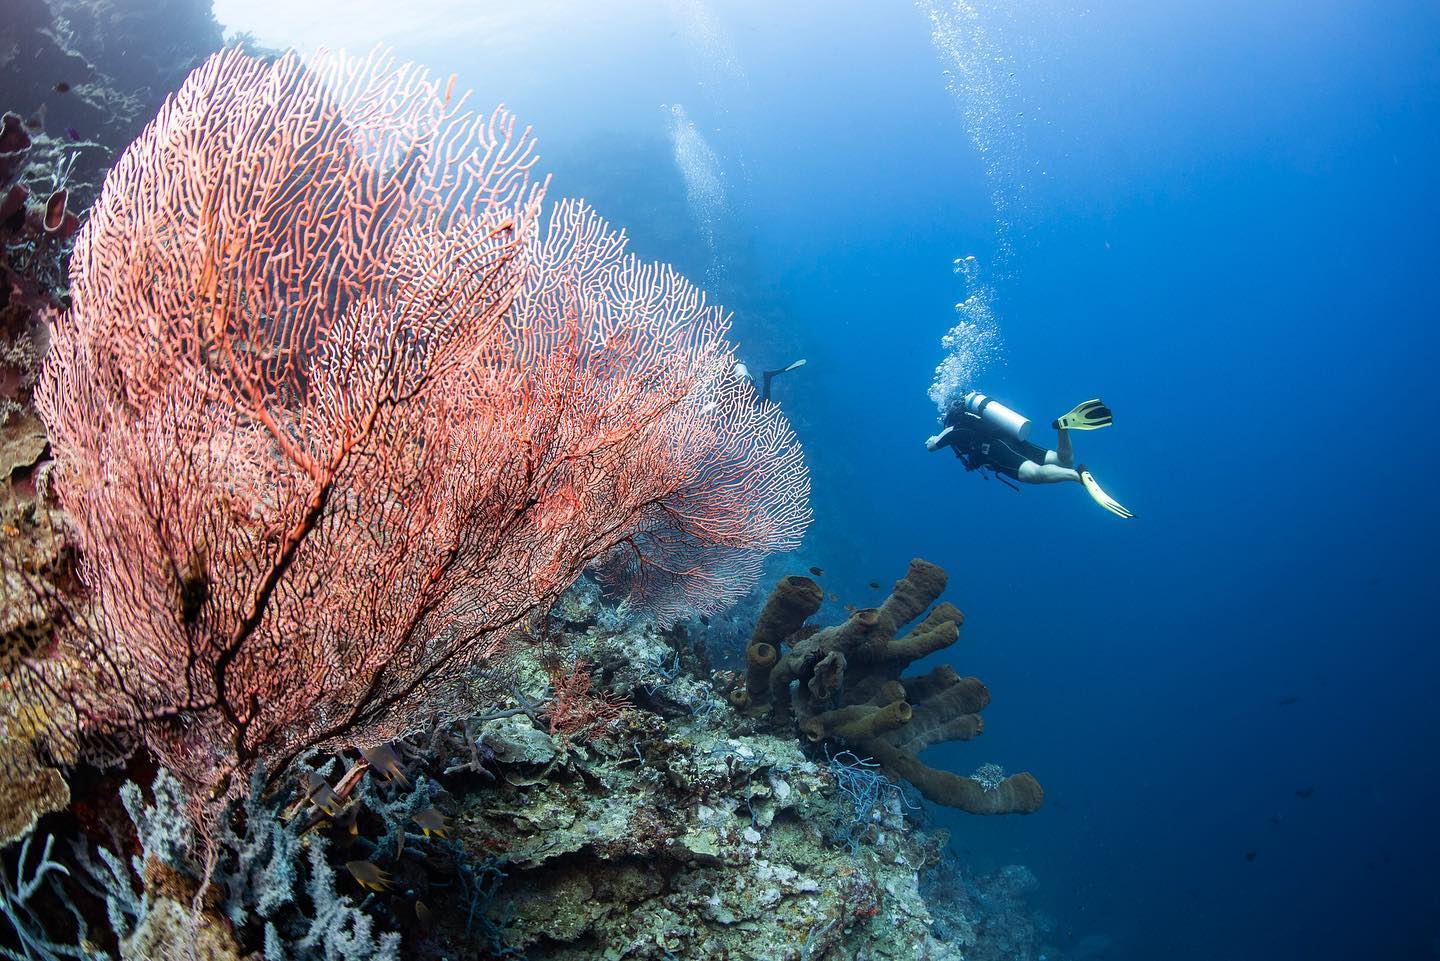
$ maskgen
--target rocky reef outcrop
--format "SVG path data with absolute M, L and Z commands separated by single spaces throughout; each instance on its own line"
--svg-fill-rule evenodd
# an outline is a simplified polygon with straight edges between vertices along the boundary
M 854 754 L 827 754 L 736 710 L 708 680 L 703 656 L 679 633 L 660 633 L 644 621 L 617 626 L 592 589 L 583 585 L 561 605 L 569 622 L 564 643 L 592 666 L 597 681 L 635 706 L 601 736 L 579 741 L 554 738 L 523 713 L 485 723 L 478 740 L 494 758 L 509 758 L 493 786 L 464 796 L 453 817 L 455 835 L 473 852 L 504 860 L 505 879 L 485 911 L 507 945 L 533 959 L 654 958 L 781 959 L 960 959 L 985 941 L 984 912 L 974 905 L 942 924 L 920 889 L 933 870 L 964 874 L 947 851 L 947 833 L 919 827 L 920 806 Z M 576 597 L 590 599 L 597 615 L 589 622 L 578 616 Z
M 183 957 L 191 944 L 205 957 L 445 959 L 811 961 L 848 959 L 945 961 L 989 957 L 1057 959 L 1045 921 L 1024 902 L 1034 880 L 1019 866 L 994 875 L 974 874 L 960 865 L 944 831 L 924 827 L 924 807 L 863 757 L 767 730 L 769 721 L 734 710 L 699 649 L 680 631 L 663 632 L 610 606 L 594 586 L 584 582 L 527 634 L 538 640 L 507 668 L 510 702 L 459 725 L 433 725 L 380 749 L 308 759 L 296 777 L 266 787 L 258 780 L 208 850 L 190 829 L 178 781 L 132 758 L 116 800 L 117 779 L 88 783 L 85 800 L 44 818 L 27 844 L 47 850 L 36 871 L 61 862 L 45 838 L 64 834 L 67 871 L 88 881 L 55 888 L 69 900 L 32 908 L 53 944 L 87 942 L 95 957 Z M 559 652 L 586 684 L 556 686 Z M 86 930 L 64 936 L 73 918 L 86 921 Z
M 878 762 L 889 774 L 906 779 L 931 801 L 974 814 L 1030 813 L 1040 808 L 1044 793 L 1033 775 L 1021 773 L 993 780 L 962 776 L 924 764 L 918 756 L 934 743 L 972 739 L 983 731 L 981 712 L 990 701 L 990 692 L 978 678 L 961 676 L 947 664 L 924 673 L 901 676 L 915 662 L 955 644 L 965 617 L 952 603 L 938 601 L 948 581 L 943 569 L 918 558 L 879 607 L 854 610 L 844 623 L 820 629 L 806 623 L 823 602 L 821 587 L 808 577 L 790 576 L 775 586 L 747 646 L 747 672 L 743 686 L 734 687 L 731 702 L 754 714 L 767 716 L 776 731 L 796 730 L 811 742 L 834 741 Z M 906 634 L 900 630 L 923 616 Z

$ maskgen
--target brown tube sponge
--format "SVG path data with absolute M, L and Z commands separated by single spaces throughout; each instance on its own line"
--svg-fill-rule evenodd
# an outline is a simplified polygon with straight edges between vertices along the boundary
M 817 662 L 812 671 L 807 687 L 812 697 L 819 703 L 830 701 L 843 687 L 846 663 L 845 655 L 836 649 L 828 653 Z
M 951 665 L 944 664 L 923 675 L 907 677 L 902 683 L 908 700 L 914 703 L 925 701 L 960 681 L 959 675 Z
M 915 619 L 944 592 L 948 577 L 943 569 L 927 561 L 918 558 L 911 561 L 906 577 L 896 582 L 891 594 L 882 605 L 882 614 L 891 622 L 893 631 Z
M 964 620 L 963 614 L 949 602 L 942 602 L 918 625 L 903 637 L 895 638 L 887 645 L 883 656 L 887 659 L 898 661 L 905 665 L 950 646 L 958 639 L 960 627 Z
M 894 732 L 885 738 L 891 745 L 917 756 L 926 748 L 934 744 L 955 740 L 970 740 L 983 732 L 983 721 L 978 713 L 990 703 L 990 692 L 977 678 L 958 678 L 936 693 L 914 702 L 914 717 L 904 730 Z M 907 681 L 907 688 L 915 685 Z
M 918 756 L 933 743 L 973 739 L 985 729 L 980 713 L 990 703 L 990 692 L 978 678 L 962 677 L 948 664 L 910 678 L 901 674 L 911 663 L 955 644 L 965 617 L 952 603 L 937 602 L 948 581 L 943 569 L 917 558 L 880 607 L 856 611 L 840 625 L 819 629 L 801 623 L 819 607 L 820 587 L 806 578 L 785 578 L 772 594 L 752 638 L 752 656 L 746 686 L 757 714 L 767 703 L 773 728 L 790 732 L 798 712 L 800 734 L 812 741 L 835 739 L 862 756 L 872 756 L 892 775 L 908 779 L 931 800 L 975 813 L 1027 813 L 1039 807 L 1044 793 L 1030 774 L 1016 774 L 989 791 L 973 780 L 926 766 Z M 790 640 L 790 648 L 772 659 L 781 638 Z M 919 618 L 919 623 L 901 637 L 898 631 Z
M 878 691 L 871 700 L 878 705 L 884 705 L 908 699 L 908 691 L 905 685 L 896 680 L 890 680 L 881 685 Z
M 752 702 L 757 696 L 768 696 L 770 672 L 778 657 L 777 649 L 769 643 L 762 642 L 751 645 L 747 650 L 747 677 L 746 688 Z
M 953 715 L 941 715 L 931 711 L 922 710 L 917 712 L 906 729 L 887 736 L 886 740 L 897 748 L 917 754 L 928 745 L 956 740 L 965 741 L 971 740 L 983 733 L 984 725 L 983 718 L 977 713 Z
M 844 623 L 813 636 L 812 640 L 823 635 L 830 635 L 824 646 L 859 655 L 864 655 L 881 645 L 893 631 L 879 609 L 869 608 L 854 611 Z
M 804 576 L 790 576 L 782 579 L 771 592 L 753 631 L 747 647 L 747 689 L 750 707 L 762 711 L 772 700 L 772 679 L 783 641 L 800 631 L 806 619 L 818 610 L 823 600 L 823 592 L 816 582 Z M 786 695 L 788 710 L 788 685 Z
M 868 740 L 886 732 L 902 728 L 912 719 L 912 707 L 906 702 L 900 701 L 878 708 L 872 708 L 868 714 L 861 718 L 839 726 L 834 731 L 835 736 L 845 741 L 855 741 Z
M 857 750 L 867 753 L 886 768 L 908 781 L 930 801 L 970 813 L 982 815 L 1007 814 L 1029 814 L 1039 809 L 1043 801 L 1044 793 L 1037 780 L 1028 773 L 1013 774 L 989 791 L 976 780 L 926 766 L 913 755 L 897 749 L 880 739 L 857 744 Z
M 904 726 L 911 720 L 912 708 L 907 702 L 899 701 L 884 706 L 868 705 L 854 705 L 818 714 L 801 722 L 800 727 L 803 734 L 812 742 L 827 737 L 834 737 L 848 741 L 858 741 L 870 739 Z
M 807 576 L 789 576 L 780 580 L 770 594 L 752 633 L 749 646 L 765 642 L 780 651 L 783 641 L 796 631 L 820 608 L 824 596 L 821 587 Z
M 854 705 L 820 713 L 801 721 L 799 725 L 801 731 L 810 741 L 817 741 L 834 735 L 835 730 L 838 726 L 858 721 L 878 709 L 872 705 Z
M 53 192 L 48 199 L 44 208 L 43 225 L 45 231 L 52 235 L 60 231 L 65 221 L 68 210 L 68 190 L 62 188 Z
M 873 651 L 880 649 L 893 633 L 893 628 L 880 610 L 871 608 L 854 611 L 842 625 L 821 630 L 799 641 L 779 661 L 770 674 L 770 703 L 772 722 L 779 729 L 786 729 L 792 720 L 790 685 L 797 680 L 801 681 L 801 700 L 805 700 L 809 692 L 806 686 L 817 666 L 833 651 L 844 655 L 848 673 L 851 657 L 862 660 L 868 659 Z M 811 705 L 802 705 L 802 714 L 813 712 L 823 705 L 815 703 L 811 696 Z

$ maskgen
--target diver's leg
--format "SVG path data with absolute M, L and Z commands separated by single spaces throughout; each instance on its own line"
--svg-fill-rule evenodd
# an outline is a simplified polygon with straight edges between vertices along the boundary
M 1060 443 L 1055 446 L 1061 449 L 1057 451 L 1046 451 L 1040 447 L 1035 448 L 1035 452 L 1031 452 L 1030 460 L 1052 467 L 1074 467 L 1076 463 L 1076 452 L 1070 446 L 1070 438 L 1067 431 L 1060 431 Z
M 1019 466 L 1017 473 L 1019 481 L 1030 484 L 1048 484 L 1066 482 L 1080 482 L 1080 477 L 1077 471 L 1070 468 L 1048 463 L 1042 465 L 1028 461 Z
M 803 358 L 793 362 L 785 367 L 780 369 L 764 371 L 762 373 L 763 382 L 762 399 L 767 401 L 771 399 L 771 385 L 774 378 L 782 374 L 787 373 L 805 365 L 807 361 Z
M 1073 448 L 1069 436 L 1069 431 L 1061 428 L 1058 432 L 1059 438 L 1057 445 L 1058 450 L 1047 450 L 1044 455 L 1042 463 L 1046 465 L 1070 468 L 1074 466 L 1074 459 Z

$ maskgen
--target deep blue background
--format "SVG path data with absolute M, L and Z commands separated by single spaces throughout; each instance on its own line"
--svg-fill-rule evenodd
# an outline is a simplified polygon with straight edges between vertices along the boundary
M 996 92 L 1018 115 L 990 157 L 977 153 L 921 12 L 905 3 L 675 3 L 548 21 L 545 37 L 513 32 L 401 44 L 400 53 L 458 73 L 483 104 L 503 99 L 537 127 L 556 194 L 583 194 L 631 232 L 637 250 L 714 281 L 753 369 L 810 358 L 776 390 L 809 451 L 817 522 L 790 570 L 820 563 L 841 600 L 864 603 L 918 554 L 951 570 L 950 596 L 969 618 L 951 658 L 995 693 L 983 739 L 935 752 L 962 773 L 990 760 L 1037 773 L 1048 804 L 1032 818 L 943 817 L 976 867 L 1023 861 L 1038 873 L 1063 945 L 1088 934 L 1114 938 L 1110 958 L 1440 958 L 1440 857 L 1436 637 L 1437 320 L 1440 316 L 1440 8 L 1427 0 L 1042 4 L 987 4 L 974 22 L 1014 76 Z M 925 393 L 963 287 L 950 263 L 973 253 L 993 286 L 1008 359 L 980 384 L 1043 423 L 1097 393 L 1117 411 L 1114 429 L 1076 437 L 1079 455 L 1138 519 L 1122 523 L 1071 486 L 1011 492 L 922 449 L 936 414 Z M 681 102 L 724 165 L 730 208 L 708 247 L 671 154 L 669 103 Z M 997 157 L 1008 175 L 1010 256 L 1000 252 L 986 164 Z

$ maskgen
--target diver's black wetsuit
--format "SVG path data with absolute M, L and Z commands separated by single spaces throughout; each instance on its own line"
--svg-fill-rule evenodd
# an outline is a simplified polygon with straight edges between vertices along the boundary
M 964 463 L 967 470 L 988 467 L 996 472 L 1018 480 L 1019 467 L 1027 460 L 1043 466 L 1048 450 L 1027 441 L 1019 441 L 994 431 L 977 416 L 956 405 L 947 415 L 945 423 L 951 430 L 944 438 L 940 446 L 950 446 Z

